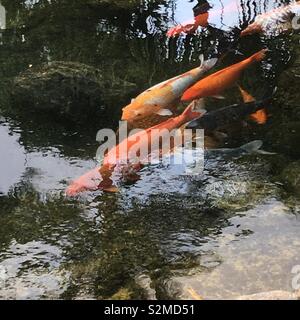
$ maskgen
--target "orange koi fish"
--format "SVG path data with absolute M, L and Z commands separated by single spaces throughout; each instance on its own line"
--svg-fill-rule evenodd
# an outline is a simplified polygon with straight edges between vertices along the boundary
M 127 121 L 131 124 L 147 117 L 150 117 L 155 114 L 163 117 L 170 116 L 174 113 L 169 109 L 173 106 L 177 106 L 184 91 L 199 80 L 203 74 L 212 68 L 218 60 L 215 58 L 205 61 L 203 55 L 201 55 L 201 66 L 191 70 L 183 74 L 170 79 L 152 87 L 141 94 L 135 99 L 133 99 L 131 103 L 123 109 L 122 120 Z
M 170 132 L 177 129 L 180 129 L 184 124 L 200 117 L 206 112 L 199 106 L 199 102 L 192 102 L 181 115 L 172 118 L 160 124 L 146 130 L 137 133 L 129 137 L 113 148 L 105 155 L 102 166 L 94 169 L 81 177 L 75 181 L 67 188 L 66 193 L 69 196 L 74 196 L 84 191 L 89 191 L 102 190 L 106 192 L 116 192 L 119 190 L 113 184 L 112 176 L 116 169 L 128 179 L 131 181 L 135 181 L 139 179 L 139 177 L 136 173 L 143 167 L 143 163 L 148 161 L 145 159 L 140 159 L 142 156 L 140 150 L 145 150 L 145 156 L 148 157 L 156 153 L 161 156 L 161 150 L 150 150 L 153 146 L 152 142 L 160 139 L 162 134 L 162 130 Z M 175 147 L 178 142 L 173 139 L 172 140 L 169 152 Z M 157 147 L 160 148 L 159 144 Z
M 251 119 L 259 124 L 264 124 L 266 123 L 268 118 L 267 114 L 266 109 L 261 109 L 251 115 L 250 116 Z M 246 103 L 254 102 L 255 100 L 253 96 L 239 86 L 239 89 L 243 98 L 243 101 Z
M 277 8 L 269 12 L 260 15 L 256 17 L 255 21 L 251 24 L 244 30 L 241 33 L 241 37 L 258 33 L 266 33 L 264 34 L 273 33 L 280 33 L 292 29 L 292 20 L 295 15 L 300 13 L 300 3 L 298 2 L 292 4 Z
M 266 55 L 267 49 L 263 49 L 250 57 L 236 64 L 232 65 L 209 76 L 201 80 L 191 87 L 185 91 L 181 99 L 183 101 L 190 101 L 201 98 L 210 97 L 223 98 L 219 95 L 225 90 L 233 86 L 239 78 L 242 72 L 249 67 L 254 63 L 258 62 L 264 59 Z

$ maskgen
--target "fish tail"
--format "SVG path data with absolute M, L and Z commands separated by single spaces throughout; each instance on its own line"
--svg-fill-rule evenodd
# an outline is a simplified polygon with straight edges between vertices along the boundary
M 205 61 L 204 59 L 204 55 L 201 53 L 199 56 L 200 64 L 200 68 L 202 68 Z
M 73 197 L 77 195 L 86 190 L 86 188 L 82 185 L 78 183 L 75 183 L 75 182 L 71 184 L 66 190 L 66 195 L 69 197 Z
M 253 55 L 252 54 L 251 60 L 258 62 L 262 61 L 264 58 L 265 60 L 266 54 L 268 51 L 268 49 L 262 49 L 262 50 Z
M 245 151 L 250 154 L 254 153 L 261 149 L 262 145 L 263 147 L 263 142 L 260 140 L 257 140 L 253 141 L 240 147 L 243 151 Z
M 260 148 L 263 146 L 263 142 L 260 140 L 256 140 L 254 141 L 253 141 L 240 147 L 241 150 L 249 154 L 253 154 L 268 155 L 275 155 L 276 153 L 265 151 Z
M 241 93 L 244 103 L 247 103 L 255 101 L 254 97 L 247 92 L 247 91 L 240 86 L 238 86 L 239 89 Z
M 204 62 L 204 58 L 201 64 L 201 68 L 206 68 L 204 69 L 209 70 L 213 68 L 216 64 L 218 60 L 217 58 L 213 58 L 209 59 L 205 61 Z
M 111 187 L 103 188 L 102 191 L 108 193 L 118 193 L 119 191 L 119 190 L 116 186 L 112 185 Z
M 250 118 L 256 122 L 257 123 L 261 125 L 266 124 L 268 117 L 266 109 L 263 109 L 259 110 L 251 115 Z

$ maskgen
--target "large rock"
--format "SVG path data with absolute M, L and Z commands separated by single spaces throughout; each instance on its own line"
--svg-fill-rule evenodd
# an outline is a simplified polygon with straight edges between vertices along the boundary
M 14 79 L 12 93 L 15 104 L 26 111 L 43 112 L 50 112 L 55 115 L 59 115 L 76 121 L 97 120 L 102 117 L 106 117 L 113 118 L 120 110 L 128 101 L 135 90 L 135 85 L 103 72 L 90 66 L 81 63 L 57 61 L 51 63 L 29 69 L 18 76 Z
M 229 224 L 220 230 L 217 235 L 213 234 L 208 237 L 200 244 L 192 249 L 193 254 L 198 256 L 191 268 L 182 269 L 173 269 L 171 277 L 166 281 L 163 277 L 160 285 L 165 289 L 167 298 L 174 299 L 212 300 L 219 299 L 223 300 L 232 299 L 278 299 L 282 300 L 291 299 L 297 299 L 299 295 L 298 288 L 292 285 L 297 278 L 293 270 L 299 263 L 298 247 L 300 243 L 299 234 L 300 225 L 290 209 L 280 201 L 271 200 L 265 204 L 259 205 L 249 210 L 240 213 L 229 220 Z M 173 245 L 173 250 L 178 256 L 183 257 L 190 238 L 185 234 L 177 248 Z M 251 295 L 260 292 L 262 294 Z
M 299 147 L 300 135 L 300 92 L 299 87 L 300 61 L 300 50 L 296 47 L 291 49 L 293 57 L 291 65 L 288 69 L 283 72 L 279 79 L 277 91 L 275 97 L 274 105 L 271 111 L 272 117 L 270 125 L 266 127 L 266 141 L 270 143 L 274 149 L 276 151 L 296 159 L 300 159 L 300 151 Z M 293 39 L 293 43 L 299 43 L 299 37 L 295 35 Z

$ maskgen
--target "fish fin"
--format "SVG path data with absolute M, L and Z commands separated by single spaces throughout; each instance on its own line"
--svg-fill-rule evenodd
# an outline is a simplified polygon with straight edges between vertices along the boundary
M 277 154 L 276 152 L 270 152 L 263 150 L 257 150 L 256 153 L 259 154 L 266 156 L 273 156 Z
M 265 151 L 266 150 L 257 150 L 256 153 L 262 155 L 276 155 L 277 153 Z
M 132 103 L 136 100 L 135 99 L 136 98 L 131 99 L 131 103 Z
M 112 187 L 103 188 L 102 191 L 109 193 L 118 193 L 119 191 L 119 189 L 115 186 L 110 186 Z
M 207 112 L 205 108 L 205 101 L 202 97 L 201 99 L 195 100 L 193 102 L 192 111 L 196 112 L 205 113 Z
M 263 142 L 260 140 L 257 140 L 253 141 L 240 147 L 243 151 L 245 151 L 250 154 L 255 153 L 257 153 L 259 149 L 263 146 Z
M 199 55 L 200 64 L 200 68 L 202 68 L 205 61 L 204 59 L 204 55 L 202 54 Z
M 202 116 L 206 113 L 206 110 L 202 109 L 203 105 L 203 99 L 200 99 L 200 107 L 201 109 L 199 111 L 199 105 L 198 107 L 199 100 L 195 100 L 191 103 L 189 105 L 182 114 L 183 117 L 185 117 L 187 122 L 193 120 Z
M 255 100 L 253 96 L 251 95 L 244 89 L 240 86 L 238 84 L 238 87 L 242 96 L 244 103 L 254 102 Z
M 218 60 L 218 58 L 213 58 L 209 59 L 205 61 L 204 60 L 201 66 L 203 69 L 203 67 L 209 70 L 213 68 L 216 64 Z
M 266 53 L 270 50 L 268 49 L 262 49 L 262 50 L 253 55 L 252 58 L 253 60 L 259 62 L 263 60 L 266 56 Z
M 212 98 L 223 100 L 225 99 L 225 97 L 221 95 L 215 95 L 211 97 L 214 97 Z
M 269 155 L 274 155 L 277 153 L 268 152 L 260 149 L 262 148 L 263 142 L 260 140 L 255 140 L 257 141 L 253 141 L 241 147 L 242 150 L 247 152 L 248 154 L 252 154 Z
M 162 116 L 171 116 L 173 115 L 172 111 L 171 111 L 168 109 L 163 109 L 159 110 L 156 114 Z
M 235 54 L 237 55 L 244 56 L 244 54 L 238 50 L 235 50 Z
M 260 109 L 262 110 L 259 110 L 250 116 L 250 118 L 256 122 L 257 123 L 261 125 L 265 124 L 267 121 L 268 117 L 267 113 L 265 109 Z

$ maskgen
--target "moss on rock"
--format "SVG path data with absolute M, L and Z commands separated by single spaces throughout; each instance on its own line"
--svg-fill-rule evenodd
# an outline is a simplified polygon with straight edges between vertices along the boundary
M 109 109 L 110 113 L 120 109 L 124 105 L 135 90 L 135 85 L 115 77 L 100 70 L 81 63 L 72 62 L 57 61 L 49 64 L 44 64 L 27 70 L 15 78 L 13 83 L 12 98 L 15 103 L 21 110 L 39 112 L 50 112 L 55 115 L 63 116 L 72 120 L 79 121 L 98 119 L 104 116 L 106 111 Z

